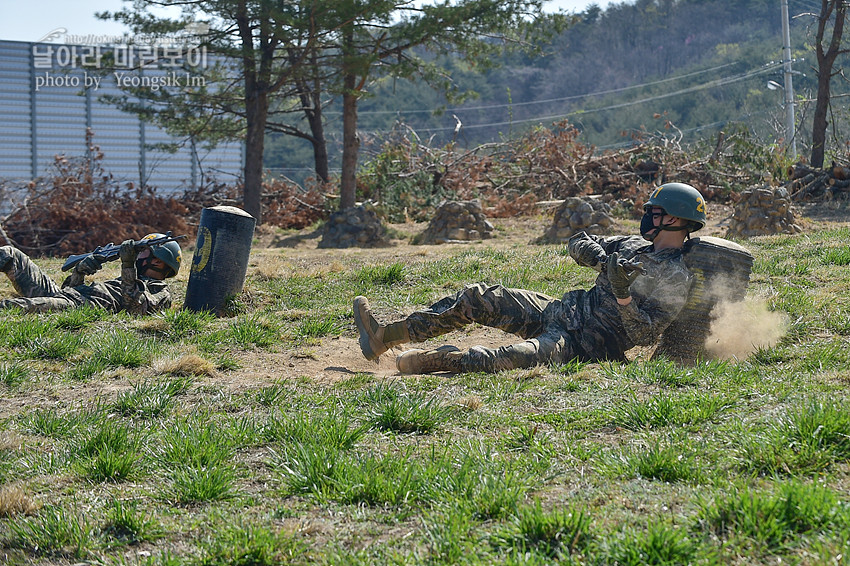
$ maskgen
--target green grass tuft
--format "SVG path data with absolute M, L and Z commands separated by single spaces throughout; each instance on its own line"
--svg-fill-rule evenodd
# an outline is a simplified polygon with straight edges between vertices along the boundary
M 454 412 L 454 408 L 443 405 L 438 398 L 419 393 L 409 393 L 400 391 L 397 387 L 379 385 L 368 390 L 365 396 L 367 417 L 373 425 L 380 430 L 402 433 L 411 433 L 424 434 L 432 432 L 436 429 Z
M 403 282 L 405 277 L 405 266 L 401 263 L 395 263 L 388 265 L 376 265 L 366 266 L 360 269 L 355 275 L 356 281 L 362 286 L 387 286 Z
M 533 505 L 519 508 L 510 519 L 506 527 L 491 538 L 491 544 L 500 547 L 505 547 L 523 553 L 530 552 L 552 559 L 566 558 L 569 554 L 585 552 L 592 540 L 590 529 L 590 517 L 587 513 L 570 508 L 558 508 L 551 510 L 544 510 L 540 502 L 536 500 Z
M 106 519 L 101 529 L 102 534 L 113 544 L 135 544 L 154 541 L 161 537 L 164 532 L 162 525 L 149 513 L 141 509 L 137 501 L 126 502 L 119 500 L 115 500 L 109 503 Z
M 712 501 L 703 501 L 697 520 L 703 530 L 726 541 L 732 546 L 754 549 L 761 553 L 769 553 L 779 550 L 786 544 L 806 534 L 823 532 L 829 529 L 848 528 L 848 514 L 834 492 L 821 486 L 792 482 L 779 485 L 773 493 L 765 493 L 746 487 L 735 487 L 727 494 L 718 496 Z
M 0 365 L 0 381 L 6 386 L 10 388 L 18 387 L 30 379 L 32 375 L 30 368 L 25 364 L 17 362 L 2 362 Z
M 95 352 L 91 359 L 95 362 L 110 367 L 117 367 L 138 368 L 149 364 L 158 349 L 156 341 L 149 338 L 143 338 L 132 332 L 124 330 L 111 330 L 103 337 L 98 336 L 92 346 Z
M 60 506 L 49 505 L 41 509 L 35 517 L 16 517 L 9 521 L 7 526 L 10 534 L 9 543 L 12 547 L 20 547 L 36 555 L 61 557 L 68 556 L 78 559 L 86 558 L 93 550 L 95 543 L 95 528 L 86 518 L 85 514 L 72 511 Z

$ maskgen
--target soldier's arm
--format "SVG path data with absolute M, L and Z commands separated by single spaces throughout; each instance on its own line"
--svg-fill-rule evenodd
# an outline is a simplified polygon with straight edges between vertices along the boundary
M 578 265 L 583 266 L 596 268 L 598 272 L 605 260 L 606 252 L 599 242 L 582 230 L 569 238 L 567 247 L 569 254 Z
M 157 312 L 169 308 L 172 302 L 172 296 L 168 286 L 165 283 L 159 282 L 156 284 L 157 288 L 153 288 L 153 283 L 149 285 L 145 292 L 146 301 L 147 305 L 146 310 L 147 313 Z
M 62 288 L 71 287 L 75 287 L 84 283 L 85 275 L 74 270 L 64 280 L 61 285 Z
M 572 236 L 568 241 L 567 249 L 571 257 L 580 265 L 593 267 L 597 267 L 601 261 L 604 261 L 604 256 L 619 250 L 623 242 L 631 238 L 628 236 L 602 236 L 594 235 L 581 231 Z
M 125 310 L 130 314 L 143 315 L 159 311 L 170 307 L 172 299 L 170 291 L 165 283 L 160 282 L 138 281 L 135 266 L 127 266 L 122 268 L 121 285 L 122 302 Z
M 121 293 L 123 305 L 126 311 L 132 314 L 144 314 L 144 309 L 143 293 L 138 287 L 136 270 L 134 265 L 123 265 L 121 272 Z
M 123 308 L 128 312 L 132 314 L 143 314 L 147 312 L 147 299 L 144 284 L 139 284 L 137 274 L 135 263 L 138 253 L 135 249 L 133 240 L 125 240 L 121 245 L 119 254 L 121 261 L 121 280 L 120 284 L 121 300 Z
M 645 298 L 638 300 L 631 300 L 624 304 L 618 301 L 618 307 L 624 326 L 629 337 L 636 345 L 647 346 L 655 344 L 663 331 L 676 319 L 686 303 L 693 280 L 692 276 L 682 264 L 677 263 L 665 272 L 656 276 L 659 284 L 651 294 Z

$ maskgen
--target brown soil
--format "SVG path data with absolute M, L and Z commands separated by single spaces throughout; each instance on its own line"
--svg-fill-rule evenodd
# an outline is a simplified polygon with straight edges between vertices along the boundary
M 413 245 L 409 243 L 411 237 L 425 230 L 427 223 L 394 224 L 389 227 L 399 236 L 390 247 L 374 249 L 317 249 L 320 233 L 306 230 L 281 236 L 276 230 L 260 227 L 257 243 L 252 250 L 252 261 L 249 269 L 274 271 L 287 268 L 306 273 L 316 273 L 354 268 L 361 265 L 401 262 L 407 264 L 431 260 L 467 247 L 512 248 L 528 245 L 543 233 L 551 220 L 548 216 L 490 220 L 496 228 L 493 239 L 466 244 Z M 361 372 L 383 377 L 396 375 L 395 354 L 418 345 L 407 344 L 385 354 L 376 362 L 367 361 L 360 352 L 352 320 L 351 331 L 338 338 L 323 339 L 320 344 L 301 351 L 270 353 L 259 350 L 240 360 L 243 369 L 230 373 L 228 379 L 237 381 L 260 382 L 301 377 L 333 381 L 347 378 Z M 428 346 L 448 343 L 463 348 L 479 344 L 499 346 L 516 342 L 518 338 L 499 331 L 475 325 L 464 331 L 451 333 Z M 724 234 L 732 211 L 732 207 L 714 204 L 709 206 L 709 224 L 700 234 L 719 236 Z M 396 320 L 407 313 L 395 312 L 383 306 L 379 297 L 369 297 L 377 317 L 384 321 Z M 637 221 L 630 221 L 623 224 L 624 233 L 637 232 Z
M 282 235 L 278 231 L 260 227 L 252 253 L 248 276 L 279 276 L 287 271 L 312 274 L 329 273 L 365 265 L 399 262 L 407 264 L 433 260 L 468 247 L 514 248 L 526 246 L 543 233 L 550 220 L 547 215 L 511 219 L 492 219 L 496 228 L 493 239 L 468 244 L 410 245 L 410 238 L 426 229 L 424 223 L 391 225 L 398 237 L 390 247 L 375 249 L 318 249 L 319 233 L 307 229 Z M 344 380 L 358 373 L 366 373 L 381 378 L 397 376 L 394 354 L 417 345 L 409 344 L 383 355 L 378 362 L 367 361 L 360 352 L 352 320 L 349 328 L 341 337 L 325 338 L 315 344 L 295 350 L 272 352 L 259 349 L 239 354 L 240 368 L 234 371 L 220 372 L 204 380 L 231 392 L 258 388 L 276 381 L 305 377 L 319 382 Z M 22 403 L 31 408 L 55 406 L 56 403 L 72 405 L 84 399 L 111 398 L 155 370 L 147 368 L 140 370 L 119 369 L 103 378 L 69 387 L 45 387 L 0 403 L 0 418 L 17 413 Z M 467 329 L 449 334 L 430 343 L 430 348 L 445 342 L 464 348 L 479 344 L 498 346 L 515 342 L 518 338 L 495 330 L 473 325 Z M 810 216 L 802 220 L 802 225 L 846 224 L 850 218 L 846 208 L 836 207 L 828 210 L 806 211 Z M 732 208 L 714 205 L 709 207 L 709 224 L 702 234 L 723 236 Z M 394 311 L 382 304 L 380 297 L 371 297 L 377 318 L 387 321 L 396 320 L 406 313 Z M 624 234 L 637 232 L 637 221 L 622 224 Z M 4 297 L 10 295 L 11 289 L 4 280 L 1 284 Z M 181 273 L 178 284 L 185 283 L 186 275 Z M 649 352 L 636 352 L 641 357 Z M 447 295 L 455 289 L 446 289 Z

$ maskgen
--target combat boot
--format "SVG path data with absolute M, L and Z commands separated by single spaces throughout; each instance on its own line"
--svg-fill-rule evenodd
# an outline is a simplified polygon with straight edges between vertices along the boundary
M 359 344 L 364 357 L 369 360 L 375 360 L 390 348 L 410 341 L 408 329 L 404 321 L 394 323 L 387 325 L 381 325 L 373 316 L 367 299 L 361 295 L 354 299 L 353 309 L 355 322 L 359 333 Z
M 399 372 L 405 374 L 421 374 L 437 372 L 443 372 L 462 373 L 461 361 L 462 353 L 457 347 L 446 345 L 433 350 L 410 349 L 404 352 L 396 358 L 396 364 Z

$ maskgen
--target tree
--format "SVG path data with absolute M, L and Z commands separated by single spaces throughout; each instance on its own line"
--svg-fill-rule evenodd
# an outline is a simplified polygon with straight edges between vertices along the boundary
M 487 68 L 497 60 L 492 56 L 506 45 L 523 46 L 533 50 L 537 45 L 532 34 L 558 33 L 568 21 L 561 13 L 550 17 L 550 26 L 539 26 L 542 16 L 542 0 L 449 0 L 417 7 L 409 0 L 379 0 L 367 9 L 359 9 L 336 33 L 339 71 L 335 88 L 342 95 L 343 129 L 343 150 L 340 186 L 340 208 L 352 207 L 356 198 L 356 173 L 359 149 L 357 130 L 357 107 L 374 75 L 424 79 L 451 94 L 453 86 L 449 77 L 432 59 L 427 60 L 414 50 L 419 47 L 432 56 L 450 53 L 479 68 Z M 340 5 L 357 2 L 341 1 Z
M 363 96 L 377 65 L 382 73 L 403 77 L 422 76 L 433 80 L 440 76 L 439 68 L 411 54 L 412 47 L 426 46 L 442 54 L 454 49 L 483 67 L 488 61 L 486 56 L 499 46 L 496 40 L 517 42 L 523 30 L 535 30 L 533 20 L 540 16 L 542 0 L 461 0 L 454 5 L 448 0 L 432 6 L 414 7 L 413 0 L 134 0 L 132 8 L 98 16 L 127 23 L 135 33 L 159 38 L 180 31 L 199 18 L 209 27 L 199 46 L 224 59 L 210 74 L 215 86 L 173 93 L 164 88 L 157 93 L 135 89 L 132 94 L 146 99 L 140 103 L 126 98 L 119 104 L 149 117 L 172 132 L 214 141 L 224 135 L 245 139 L 244 208 L 261 222 L 260 204 L 265 132 L 271 130 L 302 137 L 313 143 L 317 174 L 326 181 L 328 168 L 322 116 L 322 92 L 341 94 L 343 109 L 343 170 L 341 182 L 341 207 L 353 206 L 359 143 L 357 137 L 357 100 Z M 303 112 L 309 124 L 309 132 L 272 120 L 269 112 Z M 163 6 L 183 9 L 180 18 L 158 17 L 152 10 Z M 228 81 L 228 70 L 240 79 Z
M 841 48 L 841 44 L 844 26 L 846 19 L 848 6 L 845 0 L 821 0 L 821 9 L 818 17 L 815 46 L 817 66 L 818 87 L 812 127 L 812 142 L 811 165 L 818 168 L 823 167 L 826 142 L 826 134 L 830 101 L 830 87 L 831 79 L 837 72 L 833 71 L 833 66 L 837 57 L 842 54 L 850 52 L 850 50 Z M 831 23 L 832 28 L 828 45 L 824 46 L 824 41 Z
M 130 92 L 141 101 L 127 97 L 117 102 L 126 109 L 145 115 L 171 132 L 214 143 L 223 138 L 244 139 L 245 147 L 243 206 L 260 224 L 264 139 L 268 129 L 302 137 L 323 148 L 324 144 L 320 107 L 304 90 L 309 77 L 315 76 L 317 59 L 324 37 L 333 32 L 339 20 L 333 16 L 335 0 L 135 0 L 132 7 L 115 13 L 100 13 L 98 17 L 120 21 L 130 26 L 134 33 L 152 37 L 165 37 L 180 32 L 195 23 L 196 17 L 203 18 L 206 33 L 198 39 L 198 48 L 219 59 L 207 69 L 197 69 L 211 79 L 198 88 L 159 89 L 155 91 L 137 88 Z M 311 132 L 304 132 L 294 126 L 271 119 L 276 112 L 304 112 L 308 119 Z M 183 12 L 177 17 L 162 17 L 154 14 L 153 9 L 178 6 Z M 272 96 L 300 101 L 294 106 L 285 104 L 271 105 Z M 324 168 L 317 167 L 320 177 L 327 178 L 327 157 L 324 149 Z M 320 148 L 316 153 L 317 159 L 323 154 Z

